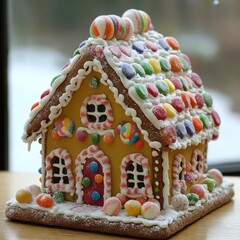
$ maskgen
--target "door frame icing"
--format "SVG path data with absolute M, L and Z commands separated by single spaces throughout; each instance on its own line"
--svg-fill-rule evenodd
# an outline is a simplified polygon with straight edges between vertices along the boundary
M 83 175 L 83 168 L 86 161 L 86 159 L 93 157 L 94 158 L 101 164 L 103 172 L 104 178 L 103 180 L 104 184 L 104 188 L 103 201 L 104 201 L 111 196 L 111 166 L 110 168 L 109 158 L 106 156 L 104 152 L 99 149 L 96 145 L 92 145 L 87 148 L 81 151 L 79 155 L 77 157 L 75 161 L 75 166 L 76 166 L 75 170 L 76 176 L 76 187 L 77 203 L 82 204 L 83 202 L 83 187 L 82 183 Z

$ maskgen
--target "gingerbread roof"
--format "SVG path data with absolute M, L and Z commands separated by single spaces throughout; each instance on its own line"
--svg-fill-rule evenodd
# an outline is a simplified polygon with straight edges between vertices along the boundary
M 72 94 L 81 86 L 81 82 L 92 69 L 102 74 L 101 83 L 108 85 L 118 103 L 124 108 L 127 115 L 131 115 L 133 120 L 137 125 L 146 140 L 152 148 L 159 149 L 164 146 L 173 149 L 185 148 L 190 145 L 196 145 L 206 140 L 216 139 L 218 135 L 218 129 L 221 121 L 218 114 L 213 108 L 213 100 L 210 94 L 205 91 L 200 76 L 192 71 L 191 63 L 188 57 L 181 52 L 179 42 L 174 37 L 165 37 L 153 29 L 150 18 L 145 12 L 131 9 L 124 13 L 122 18 L 114 15 L 102 16 L 95 19 L 90 28 L 91 38 L 81 43 L 70 62 L 63 69 L 59 75 L 54 78 L 51 84 L 51 90 L 44 92 L 40 101 L 30 113 L 30 117 L 25 126 L 25 131 L 23 137 L 24 141 L 30 143 L 38 137 L 53 121 L 61 113 L 61 109 L 67 105 L 71 99 Z

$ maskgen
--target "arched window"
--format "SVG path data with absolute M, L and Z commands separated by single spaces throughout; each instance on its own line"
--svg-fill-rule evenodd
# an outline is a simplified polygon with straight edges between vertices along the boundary
M 134 198 L 141 197 L 147 197 L 151 198 L 153 197 L 152 188 L 150 181 L 149 170 L 149 166 L 148 159 L 143 156 L 143 155 L 139 153 L 136 153 L 128 155 L 122 160 L 121 169 L 121 181 L 120 185 L 121 189 L 121 193 L 126 196 Z
M 192 168 L 191 170 L 193 173 L 194 178 L 194 182 L 198 181 L 202 176 L 204 172 L 204 159 L 203 154 L 199 149 L 195 149 L 193 152 L 191 160 L 191 164 Z
M 186 184 L 185 180 L 186 168 L 186 161 L 183 155 L 182 154 L 179 154 L 175 155 L 172 166 L 172 171 L 173 189 L 173 194 L 182 193 L 186 191 Z

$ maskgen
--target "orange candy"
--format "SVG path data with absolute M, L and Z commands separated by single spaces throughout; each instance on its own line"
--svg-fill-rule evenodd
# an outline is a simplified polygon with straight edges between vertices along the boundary
M 39 105 L 39 102 L 37 102 L 33 104 L 31 108 L 31 111 Z
M 180 49 L 180 45 L 178 41 L 174 38 L 170 36 L 166 37 L 165 38 L 165 39 L 171 48 L 175 50 L 179 50 Z
M 114 137 L 112 133 L 107 133 L 107 134 L 103 136 L 103 140 L 106 144 L 110 144 L 114 141 Z
M 139 140 L 136 140 L 138 141 L 134 143 L 134 148 L 138 150 L 142 148 L 143 146 L 143 142 L 140 138 Z
M 147 201 L 147 199 L 143 197 L 140 197 L 135 199 L 137 201 L 142 205 Z
M 169 60 L 171 66 L 171 70 L 174 72 L 180 72 L 182 70 L 182 66 L 180 61 L 178 57 L 174 55 L 172 55 Z
M 192 120 L 192 122 L 196 131 L 199 132 L 203 129 L 203 124 L 201 120 L 197 117 L 193 117 Z
M 187 162 L 186 165 L 186 172 L 190 172 L 192 167 L 190 162 Z
M 103 176 L 100 174 L 96 174 L 94 178 L 95 182 L 99 184 L 103 182 Z
M 43 194 L 39 194 L 36 199 L 37 204 L 42 207 L 48 208 L 52 207 L 53 203 L 53 199 L 50 194 L 41 193 Z
M 194 108 L 197 104 L 197 102 L 193 94 L 189 92 L 182 92 L 181 95 L 181 97 L 184 103 L 187 108 L 189 107 Z
M 121 202 L 122 206 L 123 205 L 127 202 L 128 198 L 124 195 L 120 193 L 119 192 L 116 196 Z

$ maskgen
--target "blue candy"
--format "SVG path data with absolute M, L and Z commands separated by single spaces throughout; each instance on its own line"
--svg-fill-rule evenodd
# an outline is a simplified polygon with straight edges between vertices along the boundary
M 195 133 L 195 129 L 193 123 L 189 120 L 185 120 L 184 124 L 188 134 L 190 135 L 188 136 L 193 136 Z
M 126 63 L 123 63 L 121 67 L 122 67 L 122 71 L 124 75 L 125 75 L 127 79 L 132 79 L 136 74 L 136 72 L 134 68 L 130 65 Z
M 164 38 L 160 39 L 159 38 L 159 43 L 162 48 L 167 51 L 171 48 L 170 47 L 167 42 L 166 42 Z
M 97 162 L 91 162 L 89 165 L 90 170 L 94 172 L 98 171 L 99 166 L 98 166 Z
M 144 52 L 144 46 L 142 42 L 136 41 L 138 42 L 134 42 L 132 46 L 133 49 L 137 51 L 137 52 L 141 54 L 142 53 Z
M 183 139 L 186 134 L 187 136 L 187 132 L 185 127 L 184 124 L 179 122 L 179 124 L 178 122 L 175 126 L 176 132 L 177 130 L 177 135 L 179 138 Z
M 79 44 L 79 48 L 83 47 L 85 45 L 87 41 L 86 39 L 85 41 L 84 41 Z
M 100 200 L 100 196 L 101 197 L 99 192 L 98 191 L 94 191 L 93 193 L 92 191 L 91 197 L 93 201 L 97 201 Z

